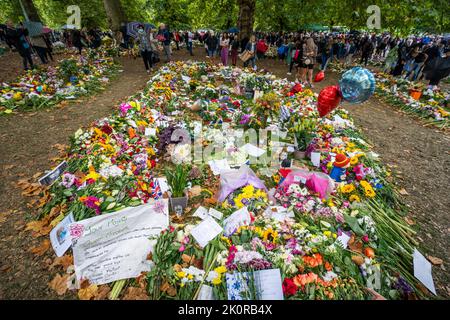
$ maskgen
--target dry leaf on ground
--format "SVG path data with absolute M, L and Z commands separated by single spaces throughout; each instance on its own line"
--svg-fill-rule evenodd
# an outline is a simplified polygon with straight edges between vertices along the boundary
M 39 246 L 31 248 L 30 251 L 34 254 L 38 256 L 42 256 L 50 247 L 50 242 L 48 239 L 44 239 Z
M 49 267 L 49 270 L 51 270 L 55 267 L 58 266 L 62 266 L 65 272 L 69 266 L 72 265 L 73 265 L 73 256 L 71 255 L 64 255 L 60 257 L 56 257 L 53 262 Z
M 443 260 L 439 258 L 431 256 L 427 256 L 428 260 L 434 265 L 439 265 L 443 264 Z
M 78 296 L 80 300 L 89 300 L 97 296 L 98 292 L 98 286 L 94 284 L 91 285 L 86 288 L 78 290 Z
M 67 281 L 70 276 L 71 275 L 66 274 L 62 276 L 59 274 L 58 273 L 52 281 L 48 283 L 49 287 L 56 291 L 57 294 L 60 295 L 64 295 L 68 289 L 67 285 Z
M 147 292 L 144 288 L 132 287 L 128 287 L 127 290 L 126 294 L 124 295 L 123 300 L 148 300 L 148 297 Z

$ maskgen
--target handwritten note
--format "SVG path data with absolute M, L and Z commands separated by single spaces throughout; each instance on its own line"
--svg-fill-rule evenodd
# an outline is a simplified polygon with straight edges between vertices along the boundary
M 201 206 L 194 212 L 193 216 L 201 218 L 203 220 L 207 218 L 208 216 L 208 209 L 202 206 Z
M 191 234 L 198 243 L 203 249 L 207 244 L 223 231 L 222 227 L 211 217 L 208 217 L 191 230 Z
M 223 222 L 224 228 L 224 234 L 225 236 L 229 236 L 234 233 L 237 229 L 239 227 L 243 225 L 247 225 L 251 222 L 251 218 L 249 213 L 246 207 L 243 207 L 235 212 L 224 220 Z
M 319 152 L 312 152 L 311 155 L 311 161 L 314 166 L 319 167 L 320 165 L 320 159 L 321 153 Z
M 248 300 L 254 296 L 258 300 L 284 300 L 282 286 L 281 274 L 279 269 L 268 269 L 266 270 L 261 270 L 253 272 L 253 274 L 249 272 L 244 272 L 226 273 L 225 277 L 226 277 L 227 292 L 228 300 Z M 250 289 L 252 287 L 250 284 L 253 279 L 255 291 L 252 293 Z
M 75 221 L 72 213 L 71 213 L 66 217 L 54 227 L 50 233 L 50 240 L 53 248 L 57 256 L 60 257 L 67 251 L 72 244 L 71 238 L 69 234 L 69 225 Z
M 231 167 L 230 167 L 227 159 L 223 159 L 219 160 L 211 160 L 207 163 L 210 165 L 211 171 L 213 171 L 214 176 L 215 175 L 219 175 L 221 172 L 231 170 Z
M 152 250 L 155 241 L 148 238 L 158 234 L 169 226 L 168 199 L 162 199 L 137 207 L 130 207 L 119 211 L 98 216 L 70 224 L 69 228 L 73 246 L 74 263 L 77 280 L 87 279 L 94 284 L 103 284 L 118 280 L 137 277 L 141 272 L 150 270 L 151 266 L 147 256 Z
M 342 233 L 338 238 L 337 236 L 336 242 L 339 242 L 345 250 L 347 248 L 348 244 L 349 241 L 351 237 L 344 233 Z

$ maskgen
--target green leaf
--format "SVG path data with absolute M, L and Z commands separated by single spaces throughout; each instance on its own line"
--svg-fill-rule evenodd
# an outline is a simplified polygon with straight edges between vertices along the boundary
M 352 217 L 348 215 L 344 215 L 345 220 L 346 222 L 355 233 L 361 236 L 362 236 L 366 233 L 361 228 L 356 217 Z

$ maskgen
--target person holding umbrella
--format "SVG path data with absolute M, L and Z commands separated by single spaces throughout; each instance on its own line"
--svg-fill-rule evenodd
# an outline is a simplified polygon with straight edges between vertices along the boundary
M 153 36 L 152 35 L 150 31 L 146 32 L 143 25 L 140 25 L 138 28 L 137 38 L 136 39 L 139 45 L 140 54 L 143 59 L 144 63 L 147 73 L 150 73 L 153 69 L 153 53 L 155 49 Z

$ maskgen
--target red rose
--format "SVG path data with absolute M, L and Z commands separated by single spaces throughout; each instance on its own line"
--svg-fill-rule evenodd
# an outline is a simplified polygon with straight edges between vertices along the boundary
M 285 296 L 291 296 L 296 294 L 298 289 L 293 280 L 289 278 L 285 278 L 282 285 L 283 292 Z
M 107 124 L 106 124 L 101 128 L 102 129 L 100 130 L 108 135 L 110 135 L 112 132 L 112 128 Z

